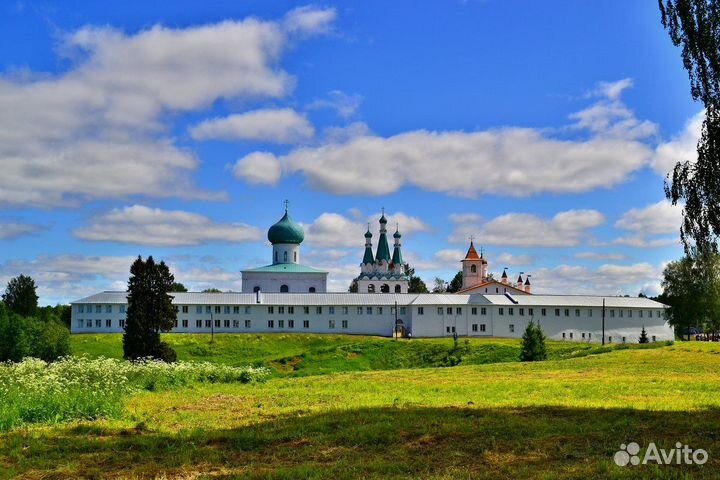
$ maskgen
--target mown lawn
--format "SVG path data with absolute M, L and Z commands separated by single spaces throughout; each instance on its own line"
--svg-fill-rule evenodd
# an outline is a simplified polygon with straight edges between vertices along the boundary
M 121 418 L 24 428 L 0 435 L 0 478 L 8 478 L 376 478 L 430 478 L 445 479 L 494 478 L 717 478 L 720 466 L 720 346 L 693 342 L 652 349 L 626 349 L 598 355 L 536 363 L 504 363 L 438 368 L 341 373 L 297 378 L 276 377 L 263 384 L 199 385 L 133 396 Z M 611 458 L 621 444 L 632 441 L 671 449 L 677 441 L 709 451 L 709 462 L 703 466 L 653 466 L 617 467 Z
M 388 338 L 367 336 L 302 334 L 216 334 L 211 344 L 209 334 L 165 334 L 162 339 L 169 343 L 177 352 L 179 360 L 194 361 L 205 361 L 235 366 L 264 366 L 270 368 L 276 376 L 303 376 L 342 372 L 467 365 L 519 361 L 520 343 L 519 339 L 485 338 L 459 338 L 457 350 L 452 338 L 400 340 L 396 341 Z M 122 334 L 84 334 L 71 337 L 73 353 L 78 356 L 122 358 Z M 556 359 L 587 355 L 617 348 L 638 348 L 645 347 L 637 344 L 602 347 L 595 343 L 547 341 L 550 358 Z M 651 348 L 660 346 L 656 344 L 646 346 Z

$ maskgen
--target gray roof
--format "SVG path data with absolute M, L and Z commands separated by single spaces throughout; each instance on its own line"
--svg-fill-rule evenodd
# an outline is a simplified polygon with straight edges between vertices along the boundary
M 606 308 L 661 308 L 665 305 L 646 298 L 630 297 L 562 295 L 504 295 L 476 294 L 472 295 L 452 294 L 436 294 L 352 293 L 261 293 L 261 304 L 270 305 L 330 306 L 335 305 L 392 305 L 396 304 L 405 306 L 410 305 L 477 305 L 574 307 L 601 307 L 604 299 Z M 205 293 L 193 292 L 181 293 L 173 293 L 173 303 L 179 305 L 256 305 L 256 293 Z M 126 292 L 102 292 L 73 302 L 71 304 L 127 304 Z

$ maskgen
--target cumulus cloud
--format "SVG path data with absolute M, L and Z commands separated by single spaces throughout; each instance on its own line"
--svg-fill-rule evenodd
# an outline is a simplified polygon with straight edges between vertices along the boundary
M 508 253 L 502 253 L 497 256 L 495 260 L 498 265 L 510 265 L 514 266 L 521 265 L 530 265 L 534 263 L 536 259 L 534 256 L 521 254 L 517 255 Z
M 236 223 L 228 224 L 217 223 L 202 215 L 181 211 L 172 211 L 149 208 L 140 204 L 115 210 L 92 218 L 90 225 L 73 230 L 74 236 L 83 240 L 112 242 L 145 245 L 170 246 L 197 245 L 208 242 L 239 242 L 261 240 L 262 232 L 258 229 L 249 225 Z
M 306 108 L 313 110 L 320 109 L 330 109 L 335 111 L 337 115 L 343 118 L 348 118 L 354 115 L 362 103 L 362 96 L 355 94 L 347 94 L 339 90 L 328 91 L 327 98 L 317 99 L 308 104 Z
M 589 251 L 587 252 L 579 252 L 575 254 L 575 258 L 593 260 L 624 260 L 628 257 L 624 254 L 620 253 L 615 253 L 595 252 Z
M 283 22 L 285 31 L 293 34 L 308 35 L 314 35 L 329 32 L 336 17 L 336 10 L 333 8 L 319 9 L 312 6 L 302 6 L 292 10 L 286 14 Z
M 615 227 L 640 233 L 651 234 L 678 233 L 682 220 L 682 208 L 679 206 L 673 206 L 668 200 L 663 200 L 642 208 L 633 208 L 628 211 L 616 222 Z
M 706 113 L 702 110 L 687 122 L 683 131 L 668 141 L 661 143 L 656 147 L 654 156 L 651 160 L 651 165 L 658 174 L 664 176 L 673 170 L 674 166 L 678 162 L 692 161 L 693 162 L 697 160 L 697 144 L 701 134 L 703 121 Z
M 470 236 L 474 236 L 478 244 L 497 245 L 507 245 L 525 247 L 568 247 L 577 245 L 590 236 L 589 230 L 604 223 L 605 219 L 603 214 L 595 210 L 569 210 L 557 214 L 549 219 L 526 213 L 509 213 L 494 218 L 486 222 L 480 222 L 480 218 L 474 214 L 459 214 L 451 215 L 450 219 L 456 224 L 448 240 L 457 243 L 465 243 Z
M 24 75 L 0 74 L 0 162 L 4 167 L 0 180 L 0 203 L 51 206 L 73 203 L 82 198 L 124 197 L 129 195 L 172 196 L 187 198 L 223 198 L 196 188 L 189 176 L 199 163 L 192 153 L 179 147 L 168 136 L 165 114 L 204 110 L 222 98 L 280 98 L 293 88 L 294 80 L 277 66 L 291 32 L 309 32 L 321 30 L 334 16 L 328 10 L 304 8 L 275 23 L 250 19 L 179 29 L 157 25 L 131 35 L 108 27 L 86 27 L 64 36 L 58 49 L 74 61 L 70 69 L 55 75 L 41 75 L 30 72 Z
M 302 173 L 311 187 L 336 194 L 385 195 L 410 185 L 429 191 L 472 197 L 484 194 L 524 196 L 547 192 L 575 193 L 618 184 L 634 171 L 646 164 L 652 155 L 651 149 L 640 140 L 655 133 L 656 125 L 641 121 L 615 96 L 617 89 L 607 87 L 607 96 L 588 108 L 572 116 L 575 122 L 571 127 L 583 138 L 571 139 L 554 136 L 545 129 L 509 127 L 474 132 L 415 130 L 387 137 L 369 134 L 355 136 L 339 141 L 329 139 L 319 146 L 299 148 L 277 157 L 286 174 Z M 382 171 L 383 175 L 373 177 L 373 182 L 357 182 L 369 171 Z
M 275 185 L 280 180 L 282 173 L 282 165 L 273 154 L 265 152 L 254 152 L 239 160 L 235 165 L 233 169 L 233 173 L 236 178 L 243 179 L 251 184 L 256 184 Z
M 16 223 L 0 223 L 0 240 L 7 240 L 14 239 L 18 237 L 35 233 L 43 229 L 41 226 L 32 224 Z
M 252 140 L 282 143 L 293 143 L 311 138 L 314 134 L 314 128 L 306 118 L 288 107 L 284 109 L 268 109 L 258 110 L 241 114 L 236 114 L 221 118 L 206 120 L 190 129 L 190 135 L 197 140 L 217 139 L 224 140 Z
M 543 268 L 533 271 L 533 285 L 535 293 L 562 294 L 621 295 L 630 295 L 635 296 L 641 291 L 646 291 L 648 286 L 658 282 L 662 275 L 662 265 L 655 266 L 645 262 L 626 265 L 604 264 L 595 269 L 582 266 L 564 264 L 551 268 Z

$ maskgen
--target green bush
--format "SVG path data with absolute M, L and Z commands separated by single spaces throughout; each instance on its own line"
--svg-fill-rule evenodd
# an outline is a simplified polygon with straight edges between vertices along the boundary
M 67 327 L 55 316 L 47 316 L 43 319 L 32 317 L 22 317 L 13 313 L 8 313 L 4 307 L 0 306 L 0 361 L 19 361 L 27 357 L 38 358 L 49 362 L 70 354 L 70 333 Z
M 532 321 L 530 321 L 523 335 L 521 348 L 520 359 L 522 361 L 539 361 L 547 359 L 547 351 L 545 343 L 545 337 L 540 326 Z

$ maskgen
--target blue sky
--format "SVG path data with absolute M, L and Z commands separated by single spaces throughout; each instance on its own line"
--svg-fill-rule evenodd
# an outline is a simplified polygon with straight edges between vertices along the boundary
M 679 56 L 662 29 L 654 2 L 535 2 L 515 1 L 353 2 L 317 3 L 245 1 L 93 2 L 3 1 L 0 15 L 0 284 L 22 272 L 37 278 L 42 303 L 68 301 L 99 290 L 124 288 L 132 256 L 152 254 L 169 262 L 178 280 L 193 288 L 240 289 L 240 268 L 268 263 L 271 255 L 264 233 L 282 214 L 283 199 L 290 199 L 292 216 L 306 227 L 302 262 L 330 271 L 330 289 L 343 290 L 359 270 L 367 221 L 376 233 L 381 206 L 401 228 L 405 256 L 424 279 L 452 278 L 472 234 L 486 253 L 492 271 L 530 272 L 536 292 L 618 294 L 657 293 L 664 264 L 682 255 L 677 239 L 681 212 L 664 201 L 663 177 L 676 160 L 693 159 L 701 106 L 690 99 L 688 81 Z

